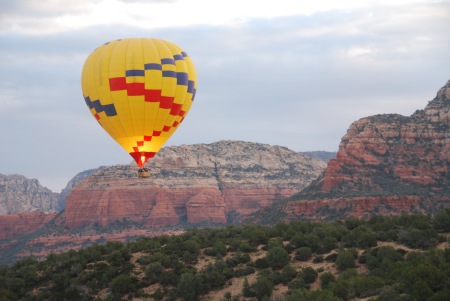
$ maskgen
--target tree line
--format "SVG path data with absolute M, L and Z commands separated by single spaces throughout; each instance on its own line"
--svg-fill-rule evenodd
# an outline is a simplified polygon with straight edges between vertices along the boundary
M 41 261 L 31 258 L 21 259 L 13 265 L 0 267 L 0 300 L 129 300 L 136 298 L 151 300 L 200 300 L 210 292 L 223 290 L 223 300 L 307 300 L 336 301 L 369 298 L 373 300 L 424 300 L 429 301 L 450 300 L 450 252 L 447 235 L 450 231 L 450 209 L 444 209 L 433 216 L 424 215 L 375 216 L 368 220 L 353 218 L 330 222 L 295 221 L 287 223 L 279 222 L 273 225 L 232 225 L 221 228 L 208 228 L 190 229 L 181 235 L 173 236 L 166 235 L 150 238 L 141 238 L 128 243 L 110 242 L 59 254 L 51 254 Z M 243 284 L 238 294 L 226 290 L 234 279 L 243 279 Z M 274 292 L 281 286 L 287 287 L 286 293 L 276 298 Z M 321 263 L 328 263 L 334 269 L 313 268 Z M 442 243 L 447 243 L 444 248 L 436 248 Z M 196 265 L 201 261 L 206 263 L 202 266 Z M 393 243 L 388 245 L 380 242 Z

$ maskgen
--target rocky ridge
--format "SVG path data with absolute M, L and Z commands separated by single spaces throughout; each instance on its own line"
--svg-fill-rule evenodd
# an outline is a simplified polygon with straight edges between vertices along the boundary
M 192 224 L 209 223 L 224 224 L 235 215 L 247 215 L 298 192 L 321 173 L 326 165 L 323 161 L 295 152 L 284 147 L 238 141 L 221 141 L 214 143 L 165 147 L 147 165 L 150 171 L 150 178 L 136 178 L 137 167 L 133 165 L 120 165 L 102 169 L 87 177 L 76 185 L 68 196 L 65 211 L 63 215 L 65 226 L 74 228 L 89 225 L 97 225 L 104 227 L 116 221 L 128 220 L 148 227 L 174 225 L 184 222 Z
M 395 114 L 379 115 L 363 118 L 351 124 L 345 136 L 342 138 L 336 158 L 330 160 L 324 173 L 309 186 L 286 202 L 278 205 L 277 210 L 286 215 L 286 219 L 306 218 L 311 219 L 323 219 L 340 218 L 350 215 L 367 218 L 376 213 L 390 214 L 413 213 L 432 213 L 450 205 L 450 80 L 438 92 L 436 96 L 423 110 L 419 110 L 409 117 Z M 264 219 L 268 219 L 266 211 Z
M 324 161 L 327 162 L 332 159 L 335 158 L 337 153 L 336 152 L 322 151 L 304 151 L 306 152 L 301 152 L 301 153 Z
M 62 210 L 62 208 L 58 201 L 58 194 L 53 192 L 49 189 L 44 187 L 39 184 L 38 180 L 34 179 L 28 179 L 20 175 L 6 175 L 0 174 L 0 215 L 11 214 L 13 213 L 39 211 L 44 212 L 56 212 Z

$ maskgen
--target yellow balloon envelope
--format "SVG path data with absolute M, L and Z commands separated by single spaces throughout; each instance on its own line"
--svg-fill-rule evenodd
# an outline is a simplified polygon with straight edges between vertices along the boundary
M 141 168 L 146 161 L 154 156 L 179 126 L 190 109 L 194 99 L 197 87 L 197 77 L 194 65 L 190 57 L 178 46 L 170 42 L 158 39 L 148 38 L 135 38 L 112 41 L 101 46 L 92 52 L 86 60 L 82 73 L 82 91 L 87 105 L 91 113 L 102 127 L 129 153 Z

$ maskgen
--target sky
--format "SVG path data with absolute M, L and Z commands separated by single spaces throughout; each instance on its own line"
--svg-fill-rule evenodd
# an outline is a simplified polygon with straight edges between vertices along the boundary
M 194 62 L 198 77 L 198 86 L 194 103 L 185 120 L 166 145 L 209 143 L 225 140 L 238 140 L 285 146 L 294 151 L 337 151 L 341 140 L 351 123 L 361 118 L 378 114 L 396 113 L 408 116 L 427 105 L 450 77 L 450 0 L 435 1 L 417 0 L 317 0 L 313 1 L 291 0 L 233 0 L 221 1 L 195 0 L 79 0 L 75 1 L 53 0 L 1 0 L 0 5 L 0 174 L 18 174 L 39 180 L 40 184 L 58 193 L 76 173 L 97 167 L 131 163 L 132 159 L 98 124 L 87 109 L 81 90 L 81 71 L 85 60 L 92 51 L 103 43 L 120 38 L 147 37 L 163 39 L 175 43 L 187 52 Z

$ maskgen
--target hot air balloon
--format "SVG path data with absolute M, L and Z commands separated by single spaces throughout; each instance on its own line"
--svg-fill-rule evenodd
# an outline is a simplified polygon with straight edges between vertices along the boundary
M 197 87 L 197 77 L 194 65 L 190 57 L 176 44 L 164 40 L 152 38 L 131 38 L 112 41 L 104 44 L 93 51 L 86 60 L 82 72 L 82 90 L 85 101 L 91 113 L 108 134 L 127 151 L 136 162 L 142 171 L 146 162 L 156 154 L 184 120 L 194 100 Z

